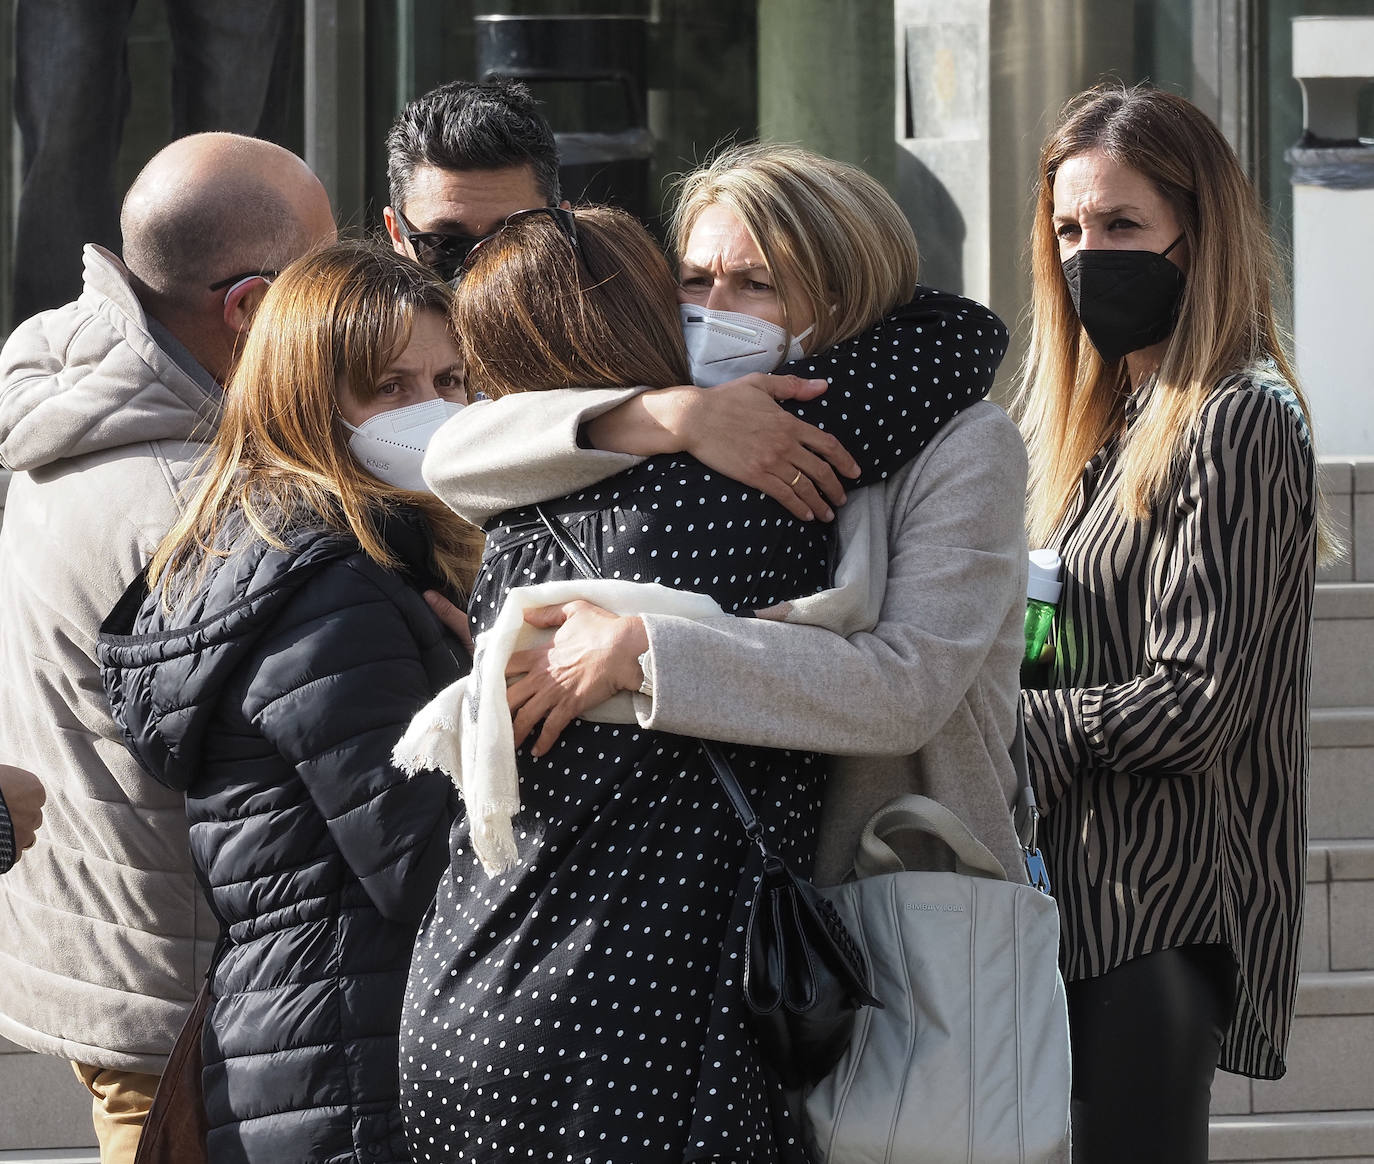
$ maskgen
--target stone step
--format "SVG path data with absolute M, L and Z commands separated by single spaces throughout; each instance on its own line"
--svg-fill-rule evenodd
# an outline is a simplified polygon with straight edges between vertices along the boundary
M 1347 548 L 1347 553 L 1342 560 L 1323 568 L 1319 574 L 1319 580 L 1359 581 L 1374 582 L 1374 458 L 1368 457 L 1334 459 L 1322 458 L 1320 469 L 1321 488 L 1327 500 L 1333 520 Z
M 1309 831 L 1311 835 L 1330 838 L 1374 837 L 1374 707 L 1315 708 L 1310 716 L 1311 770 L 1309 790 Z
M 1287 1116 L 1293 1113 L 1374 1112 L 1374 972 L 1342 972 L 1338 973 L 1304 973 L 1299 984 L 1297 1010 L 1288 1051 L 1288 1073 L 1282 1080 L 1255 1080 L 1219 1073 L 1214 1091 L 1214 1114 Z M 1313 1155 L 1340 1153 L 1314 1150 Z
M 1374 1164 L 1374 1110 L 1332 1113 L 1305 1113 L 1273 1115 L 1228 1115 L 1212 1117 L 1209 1141 L 1209 1159 L 1213 1162 L 1263 1162 L 1273 1164 Z
M 1316 590 L 1312 636 L 1313 660 L 1311 702 L 1313 708 L 1355 707 L 1374 708 L 1374 582 L 1322 583 Z
M 1374 581 L 1324 582 L 1316 585 L 1314 602 L 1314 616 L 1318 618 L 1343 618 L 1347 619 L 1374 618 Z
M 1374 971 L 1374 840 L 1311 840 L 1308 851 L 1307 892 L 1302 951 L 1302 970 L 1313 972 L 1355 972 Z
M 1333 748 L 1346 747 L 1374 747 L 1374 707 L 1314 707 L 1310 713 L 1311 742 L 1313 747 Z

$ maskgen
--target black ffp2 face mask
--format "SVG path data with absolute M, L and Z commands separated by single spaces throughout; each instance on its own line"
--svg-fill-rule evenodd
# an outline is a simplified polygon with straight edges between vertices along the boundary
M 1173 331 L 1185 284 L 1184 272 L 1166 257 L 1182 239 L 1182 234 L 1164 252 L 1106 249 L 1079 250 L 1061 265 L 1069 292 L 1084 330 L 1104 361 L 1112 364 L 1129 353 L 1158 343 Z

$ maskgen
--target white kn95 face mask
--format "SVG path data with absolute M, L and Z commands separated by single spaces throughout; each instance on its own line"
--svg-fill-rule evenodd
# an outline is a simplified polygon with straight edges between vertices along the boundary
M 803 356 L 803 342 L 811 331 L 811 327 L 789 341 L 785 329 L 768 321 L 742 313 L 714 310 L 690 304 L 681 304 L 680 313 L 693 383 L 701 387 L 713 387 L 753 372 L 771 372 L 782 364 Z
M 367 471 L 384 482 L 398 488 L 415 491 L 428 491 L 421 474 L 421 464 L 428 445 L 442 424 L 462 409 L 462 404 L 440 398 L 375 414 L 358 427 L 343 421 L 352 434 L 348 443 L 353 455 Z

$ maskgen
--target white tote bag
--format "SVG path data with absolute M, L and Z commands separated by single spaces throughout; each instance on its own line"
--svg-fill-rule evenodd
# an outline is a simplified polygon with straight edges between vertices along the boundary
M 1065 992 L 1058 968 L 1059 921 L 1055 901 L 1032 886 L 1009 882 L 999 861 L 950 810 L 924 796 L 906 795 L 889 802 L 870 819 L 860 840 L 853 881 L 824 890 L 863 949 L 882 1008 L 861 1008 L 850 1047 L 833 1071 L 807 1094 L 805 1109 L 812 1152 L 824 1164 L 1031 1164 L 1065 1156 L 1069 1123 L 1070 1062 Z M 956 854 L 956 872 L 906 871 L 889 841 L 913 830 L 939 838 Z

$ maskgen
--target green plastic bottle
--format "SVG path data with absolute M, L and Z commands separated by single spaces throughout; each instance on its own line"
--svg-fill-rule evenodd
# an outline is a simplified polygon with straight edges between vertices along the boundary
M 1044 651 L 1061 592 L 1061 558 L 1055 549 L 1038 549 L 1030 552 L 1027 588 L 1027 606 L 1024 625 L 1026 647 L 1024 661 L 1029 664 L 1038 664 Z

